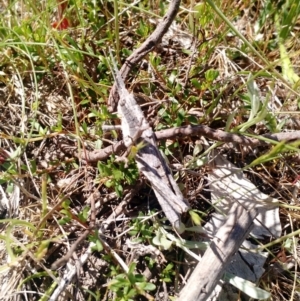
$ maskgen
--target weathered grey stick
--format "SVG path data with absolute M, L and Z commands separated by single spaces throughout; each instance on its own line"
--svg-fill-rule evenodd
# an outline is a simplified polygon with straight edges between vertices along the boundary
M 253 225 L 253 222 L 257 214 L 256 208 L 249 211 L 249 212 L 236 202 L 228 213 L 228 218 L 218 232 L 203 256 L 201 260 L 197 265 L 187 283 L 180 293 L 180 295 L 177 301 L 204 301 L 208 298 L 218 282 L 223 275 L 226 267 L 229 264 L 232 257 L 238 250 L 245 239 L 249 234 Z
M 149 181 L 153 188 L 159 202 L 166 216 L 176 230 L 181 233 L 185 230 L 180 220 L 181 214 L 188 211 L 189 205 L 184 198 L 175 181 L 170 171 L 160 153 L 156 145 L 152 130 L 148 131 L 141 137 L 148 144 L 140 150 L 136 155 L 136 160 L 139 168 Z
M 122 132 L 125 146 L 129 147 L 136 142 L 142 143 L 142 148 L 138 150 L 135 156 L 138 168 L 145 176 L 151 184 L 159 202 L 166 216 L 176 230 L 181 234 L 184 230 L 184 226 L 181 222 L 180 218 L 182 213 L 187 212 L 190 207 L 186 200 L 185 200 L 170 171 L 159 151 L 156 144 L 154 132 L 146 120 L 140 107 L 135 100 L 134 96 L 128 92 L 121 76 L 114 63 L 114 69 L 113 71 L 116 85 L 120 98 L 118 105 L 118 114 L 120 115 L 121 119 Z M 111 55 L 113 63 L 113 57 Z

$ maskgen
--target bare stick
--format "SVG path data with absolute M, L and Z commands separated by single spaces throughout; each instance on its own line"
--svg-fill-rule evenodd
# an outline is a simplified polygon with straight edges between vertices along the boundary
M 168 30 L 176 15 L 179 9 L 180 4 L 180 0 L 173 0 L 170 4 L 167 12 L 157 27 L 153 32 L 138 49 L 137 49 L 128 57 L 123 65 L 120 70 L 120 74 L 125 82 L 129 74 L 133 67 L 137 65 L 149 52 L 153 50 L 158 43 L 159 43 L 163 36 Z M 110 95 L 108 101 L 109 110 L 112 112 L 116 111 L 119 99 L 118 91 L 116 85 L 116 81 L 111 90 Z
M 278 133 L 272 134 L 265 134 L 260 136 L 256 136 L 259 138 L 252 138 L 248 137 L 238 134 L 230 133 L 220 130 L 216 130 L 209 127 L 205 125 L 199 125 L 195 126 L 186 126 L 168 129 L 159 131 L 155 133 L 157 140 L 160 140 L 197 135 L 201 135 L 205 137 L 213 140 L 222 142 L 226 143 L 230 142 L 240 144 L 246 146 L 257 147 L 257 146 L 266 144 L 264 138 L 278 142 L 283 140 L 289 142 L 289 141 L 300 140 L 300 131 Z M 115 145 L 109 146 L 101 150 L 87 151 L 82 154 L 82 158 L 88 162 L 95 162 L 107 159 L 113 153 L 117 154 L 127 149 L 123 141 L 118 141 Z
M 187 212 L 189 208 L 189 204 L 184 198 L 167 165 L 161 155 L 157 147 L 154 132 L 145 118 L 143 113 L 140 107 L 135 100 L 134 95 L 128 92 L 111 54 L 111 58 L 114 66 L 113 71 L 114 76 L 117 89 L 120 99 L 118 103 L 118 113 L 121 119 L 122 132 L 125 145 L 128 147 L 132 145 L 132 137 L 140 138 L 138 143 L 142 143 L 143 147 L 137 151 L 135 157 L 138 169 L 144 174 L 149 181 L 166 216 L 178 233 L 182 233 L 184 230 L 184 226 L 180 219 L 182 213 Z
M 202 135 L 207 138 L 218 141 L 228 143 L 230 142 L 240 144 L 247 146 L 255 147 L 261 145 L 267 144 L 266 139 L 277 141 L 291 141 L 300 139 L 300 131 L 290 132 L 277 133 L 273 134 L 266 134 L 259 136 L 256 138 L 251 138 L 240 134 L 230 133 L 217 129 L 213 129 L 205 125 L 199 125 L 195 126 L 185 126 L 163 130 L 155 133 L 158 140 L 168 139 L 173 137 L 180 137 L 198 135 Z
M 238 250 L 250 232 L 257 213 L 256 208 L 248 211 L 236 202 L 232 207 L 228 214 L 228 218 L 224 224 L 217 233 L 215 237 L 199 263 L 197 265 L 187 283 L 180 293 L 180 295 L 177 301 L 187 301 L 194 300 L 203 301 L 207 300 L 217 283 L 223 275 L 226 268 L 229 263 L 231 258 Z
M 67 254 L 62 257 L 56 261 L 51 265 L 51 269 L 54 270 L 55 270 L 67 263 L 71 258 L 73 254 L 79 246 L 86 238 L 90 232 L 90 230 L 85 230 L 80 236 L 73 244 Z

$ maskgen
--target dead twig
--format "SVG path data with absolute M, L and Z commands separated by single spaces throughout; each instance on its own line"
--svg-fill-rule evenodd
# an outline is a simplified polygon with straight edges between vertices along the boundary
M 218 141 L 226 143 L 233 143 L 242 144 L 246 146 L 257 147 L 257 146 L 267 144 L 266 139 L 267 139 L 279 142 L 280 141 L 291 141 L 300 139 L 300 131 L 290 132 L 286 132 L 271 134 L 266 134 L 259 136 L 256 138 L 251 138 L 240 134 L 230 133 L 217 129 L 213 129 L 205 125 L 189 126 L 191 125 L 168 129 L 156 132 L 156 137 L 158 140 L 162 140 L 177 137 L 181 137 L 197 135 L 202 135 L 207 138 Z
M 114 222 L 115 222 L 117 217 L 125 211 L 126 211 L 125 208 L 136 194 L 138 193 L 141 187 L 142 183 L 142 181 L 139 181 L 133 188 L 126 193 L 125 191 L 124 195 L 125 195 L 123 199 L 113 211 L 111 215 L 102 223 L 101 227 L 101 231 L 103 232 L 108 229 L 109 226 Z
M 129 74 L 133 67 L 137 65 L 149 52 L 153 50 L 160 41 L 164 35 L 168 30 L 176 15 L 179 9 L 180 4 L 180 0 L 171 1 L 167 12 L 157 27 L 153 32 L 144 42 L 141 46 L 137 49 L 128 57 L 123 65 L 120 70 L 120 73 L 124 81 L 126 80 Z M 110 111 L 112 112 L 116 111 L 119 99 L 118 89 L 116 83 L 112 87 L 108 101 L 108 106 Z
M 121 152 L 126 150 L 127 148 L 125 145 L 124 141 L 122 140 L 113 145 L 111 145 L 105 148 L 100 150 L 88 151 L 82 153 L 80 157 L 87 162 L 91 163 L 104 160 L 108 158 L 111 154 L 117 154 Z
M 67 254 L 62 257 L 56 261 L 51 265 L 51 269 L 54 270 L 55 270 L 67 263 L 72 257 L 73 254 L 79 246 L 86 238 L 90 232 L 90 230 L 88 229 L 84 231 L 80 236 L 73 244 L 67 253 Z
M 95 201 L 94 194 L 97 192 L 93 192 L 90 197 L 91 209 L 90 222 L 89 229 L 86 229 L 73 244 L 69 250 L 66 255 L 56 261 L 51 265 L 51 270 L 55 270 L 67 263 L 71 258 L 76 250 L 79 246 L 86 238 L 89 234 L 95 227 L 96 220 L 95 211 Z
M 190 136 L 197 135 L 201 135 L 205 137 L 213 140 L 222 142 L 227 143 L 235 143 L 240 144 L 245 146 L 258 147 L 256 146 L 267 144 L 266 139 L 272 140 L 278 142 L 283 141 L 283 140 L 288 142 L 296 140 L 300 140 L 300 131 L 288 132 L 277 133 L 273 134 L 266 134 L 252 138 L 238 134 L 230 133 L 217 129 L 213 129 L 205 125 L 199 125 L 195 126 L 185 126 L 163 130 L 156 132 L 155 135 L 157 140 L 162 140 L 166 139 Z M 107 159 L 113 153 L 117 154 L 128 149 L 125 145 L 124 141 L 120 141 L 113 145 L 112 145 L 100 150 L 91 151 L 87 151 L 82 154 L 82 159 L 86 160 L 87 162 L 91 163 Z

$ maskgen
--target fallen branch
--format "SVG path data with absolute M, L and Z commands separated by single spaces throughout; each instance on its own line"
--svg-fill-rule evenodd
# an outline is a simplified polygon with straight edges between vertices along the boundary
M 156 138 L 159 140 L 170 139 L 170 138 L 200 135 L 213 140 L 226 143 L 233 143 L 242 144 L 246 146 L 257 147 L 257 146 L 267 144 L 266 139 L 267 139 L 279 142 L 280 141 L 291 141 L 295 140 L 300 139 L 300 131 L 290 132 L 277 133 L 273 134 L 266 134 L 259 136 L 256 138 L 251 138 L 240 134 L 230 133 L 217 129 L 213 129 L 205 125 L 198 125 L 196 126 L 185 126 L 163 130 L 156 132 Z
M 128 57 L 123 65 L 120 70 L 120 73 L 122 77 L 124 82 L 125 82 L 129 74 L 133 67 L 137 65 L 149 52 L 153 50 L 160 41 L 164 35 L 168 30 L 171 24 L 176 16 L 179 9 L 180 4 L 181 0 L 173 0 L 170 4 L 168 10 L 162 20 L 157 27 L 153 32 L 144 42 L 141 46 L 137 49 Z M 109 96 L 108 103 L 109 111 L 113 112 L 116 111 L 119 99 L 119 96 L 117 88 L 116 83 L 114 83 Z
M 284 141 L 289 142 L 296 140 L 300 140 L 300 131 L 288 132 L 277 133 L 273 134 L 266 134 L 252 138 L 238 134 L 230 133 L 217 129 L 213 129 L 205 125 L 199 125 L 195 126 L 185 126 L 163 130 L 156 132 L 155 135 L 157 140 L 162 140 L 181 137 L 192 136 L 197 136 L 201 135 L 207 138 L 217 141 L 227 143 L 236 143 L 241 145 L 246 146 L 256 147 L 260 145 L 269 144 L 264 140 L 267 139 L 276 142 Z M 83 152 L 81 158 L 86 161 L 91 163 L 107 159 L 112 153 L 117 154 L 127 149 L 126 148 L 124 141 L 120 141 L 115 144 L 100 150 L 91 151 L 87 151 Z
M 129 93 L 115 64 L 114 65 L 114 76 L 120 98 L 118 105 L 118 113 L 121 118 L 122 134 L 126 147 L 131 147 L 133 142 L 143 146 L 136 153 L 135 158 L 138 168 L 150 182 L 156 196 L 166 216 L 175 229 L 181 234 L 184 230 L 184 226 L 181 221 L 181 214 L 188 211 L 190 207 L 188 203 L 184 198 L 167 165 L 161 155 L 157 147 L 154 133 L 147 121 L 140 107 L 135 100 L 134 95 Z
M 237 134 L 228 133 L 221 130 L 211 128 L 205 125 L 199 125 L 195 126 L 184 126 L 176 128 L 172 128 L 160 131 L 156 133 L 157 140 L 162 140 L 166 139 L 197 135 L 202 135 L 207 138 L 218 141 L 227 143 L 230 142 L 234 142 L 239 144 L 252 145 L 254 141 L 250 138 Z
M 228 264 L 229 264 L 232 257 L 238 250 L 250 232 L 257 213 L 256 209 L 247 210 L 236 202 L 232 207 L 228 214 L 228 218 L 215 236 L 209 247 L 204 254 L 201 260 L 197 265 L 187 283 L 182 290 L 177 301 L 187 301 L 194 300 L 203 301 L 207 300 L 218 282 L 223 275 Z

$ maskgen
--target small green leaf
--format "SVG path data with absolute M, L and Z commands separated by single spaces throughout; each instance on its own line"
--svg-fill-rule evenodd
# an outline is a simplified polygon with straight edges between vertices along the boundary
M 169 277 L 165 277 L 161 279 L 163 281 L 167 283 L 173 282 L 171 281 L 173 280 Z
M 196 143 L 196 144 L 193 151 L 193 156 L 197 156 L 199 154 L 203 151 L 203 145 L 200 143 Z
M 200 217 L 195 211 L 191 210 L 190 209 L 189 213 L 194 224 L 199 225 L 200 225 L 202 221 Z
M 277 121 L 276 117 L 271 113 L 268 113 L 265 118 L 266 122 L 266 126 L 271 133 L 279 132 L 278 128 Z
M 190 80 L 192 81 L 191 82 L 193 86 L 199 90 L 203 89 L 202 88 L 202 86 L 199 82 L 198 79 L 194 78 Z
M 112 171 L 113 176 L 116 181 L 123 179 L 123 172 L 121 170 L 115 169 Z
M 135 275 L 129 272 L 128 272 L 127 276 L 129 281 L 131 284 L 135 284 L 137 280 L 136 281 Z
M 153 239 L 152 241 L 154 245 L 160 246 L 164 248 L 164 250 L 169 250 L 171 247 L 173 243 L 173 242 L 167 239 L 165 235 L 161 234 L 161 232 L 157 232 L 157 234 Z
M 191 115 L 187 117 L 188 122 L 189 122 L 193 125 L 198 125 L 199 123 L 198 118 L 195 116 Z
M 61 206 L 63 207 L 61 208 L 68 209 L 70 208 L 70 205 L 71 201 L 68 199 L 64 201 L 63 202 Z
M 130 50 L 126 48 L 122 48 L 122 50 L 121 50 L 125 57 L 127 57 L 131 55 L 132 54 L 132 50 Z
M 270 293 L 257 287 L 256 286 L 255 284 L 251 282 L 239 277 L 226 272 L 223 278 L 226 282 L 228 282 L 239 289 L 240 290 L 250 297 L 256 299 L 261 300 L 270 298 Z
M 256 83 L 255 82 L 252 78 L 252 74 L 249 74 L 249 78 L 247 84 L 248 93 L 251 101 L 251 108 L 250 115 L 248 119 L 248 121 L 251 121 L 257 114 L 261 106 L 260 95 L 259 97 L 260 91 Z
M 118 197 L 121 197 L 123 192 L 123 186 L 120 184 L 119 184 L 115 186 L 115 190 L 117 194 Z
M 285 249 L 292 253 L 293 241 L 293 240 L 289 238 L 285 240 L 284 245 L 283 245 Z
M 122 274 L 119 274 L 112 280 L 108 283 L 108 287 L 109 286 L 111 290 L 116 291 L 117 291 L 121 288 L 129 287 L 128 286 L 128 281 L 126 275 Z
M 69 210 L 70 209 L 62 209 L 61 211 L 60 209 L 60 213 L 71 219 L 72 216 Z
M 129 267 L 128 274 L 132 274 L 134 271 L 136 267 L 136 263 L 131 263 Z
M 36 172 L 36 168 L 37 164 L 36 166 L 36 160 L 34 159 L 32 160 L 30 160 L 30 164 L 31 172 L 34 173 Z
M 176 245 L 180 247 L 184 247 L 188 249 L 193 249 L 206 250 L 209 244 L 210 243 L 205 242 L 191 241 L 185 240 L 181 242 L 177 242 Z
M 92 248 L 93 251 L 101 252 L 103 250 L 103 246 L 101 242 L 98 237 L 98 233 L 99 232 L 95 231 L 95 234 L 89 236 L 89 241 L 94 243 L 95 244 Z
M 147 282 L 137 282 L 136 285 L 140 290 L 152 291 L 156 289 L 156 286 L 154 284 Z
M 97 240 L 96 242 L 96 246 L 94 247 L 96 247 L 96 251 L 101 252 L 103 250 L 103 246 L 101 242 L 99 241 L 101 240 Z
M 212 82 L 219 76 L 219 72 L 218 70 L 210 69 L 205 72 L 205 77 L 207 81 Z
M 109 188 L 113 186 L 114 184 L 114 182 L 110 179 L 105 182 L 105 186 Z
M 15 185 L 16 184 L 8 182 L 7 185 L 6 192 L 9 193 L 13 193 Z
M 81 126 L 83 130 L 86 135 L 88 134 L 88 127 L 86 123 L 87 122 L 83 122 Z
M 164 269 L 163 271 L 166 272 L 166 271 L 170 271 L 174 268 L 174 264 L 173 263 L 169 263 Z
M 78 217 L 81 222 L 86 222 L 88 217 L 88 214 L 90 210 L 90 207 L 86 207 L 88 206 L 84 207 L 83 211 L 78 214 Z
M 102 162 L 98 161 L 97 165 L 99 172 L 102 177 L 105 177 L 111 175 L 110 169 L 105 165 Z
M 276 158 L 281 154 L 285 147 L 286 142 L 285 141 L 281 141 L 281 142 L 274 146 L 270 151 L 263 155 L 259 157 L 253 161 L 251 163 L 248 167 L 253 167 L 253 166 L 267 162 Z
M 148 26 L 144 23 L 142 19 L 141 19 L 139 24 L 139 28 L 137 29 L 137 33 L 143 37 L 148 35 L 149 30 Z
M 64 225 L 70 222 L 71 219 L 67 217 L 65 217 L 63 218 L 58 221 L 59 225 Z
M 196 233 L 207 233 L 205 229 L 201 226 L 199 225 L 200 226 L 195 226 L 186 228 L 186 231 L 188 231 Z

